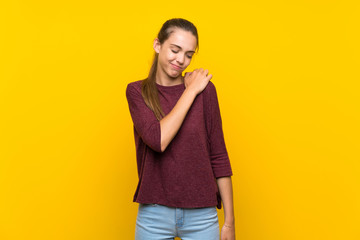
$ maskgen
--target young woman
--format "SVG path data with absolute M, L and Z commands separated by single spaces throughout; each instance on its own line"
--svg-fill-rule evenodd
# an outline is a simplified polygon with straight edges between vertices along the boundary
M 221 117 L 215 85 L 209 80 L 213 77 L 207 70 L 202 68 L 186 73 L 182 77 L 182 72 L 188 67 L 195 52 L 199 46 L 197 28 L 190 22 L 181 18 L 173 18 L 164 23 L 153 45 L 155 52 L 153 63 L 148 78 L 129 83 L 126 89 L 126 95 L 132 120 L 133 120 L 139 181 L 133 201 L 139 203 L 135 235 L 135 240 L 148 240 L 173 239 L 178 236 L 183 240 L 219 240 L 219 225 L 216 207 L 220 210 L 223 202 L 225 222 L 221 230 L 221 240 L 234 240 L 235 236 L 232 183 L 231 179 L 232 171 L 223 135 Z

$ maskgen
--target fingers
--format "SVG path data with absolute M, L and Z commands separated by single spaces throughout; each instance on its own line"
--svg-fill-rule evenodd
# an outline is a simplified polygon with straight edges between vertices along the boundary
M 204 72 L 206 76 L 208 75 L 209 71 L 208 69 L 205 69 Z
M 208 69 L 200 68 L 199 69 L 195 69 L 190 73 L 198 73 L 205 74 L 207 76 L 209 72 L 209 70 Z
M 187 72 L 185 73 L 185 77 L 190 77 L 193 73 L 194 77 L 194 79 L 197 75 L 201 75 L 203 76 L 208 80 L 210 80 L 211 79 L 213 75 L 211 74 L 209 74 L 209 70 L 208 69 L 200 68 L 199 69 L 195 69 L 191 72 Z

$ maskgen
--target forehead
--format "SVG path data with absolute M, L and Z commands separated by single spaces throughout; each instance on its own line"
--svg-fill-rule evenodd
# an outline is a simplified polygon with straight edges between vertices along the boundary
M 174 46 L 174 47 L 178 46 L 182 48 L 183 50 L 188 51 L 195 51 L 196 47 L 197 40 L 196 38 L 191 32 L 180 29 L 174 29 L 172 33 L 170 35 L 166 42 L 170 46 Z

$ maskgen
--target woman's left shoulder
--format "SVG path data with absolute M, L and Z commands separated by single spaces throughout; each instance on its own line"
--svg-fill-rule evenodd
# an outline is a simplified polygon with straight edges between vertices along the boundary
M 210 80 L 206 86 L 204 90 L 205 91 L 211 91 L 216 88 L 215 87 L 214 83 Z
M 207 85 L 203 91 L 205 95 L 206 94 L 212 95 L 215 94 L 216 96 L 216 89 L 215 84 L 211 81 L 209 81 Z

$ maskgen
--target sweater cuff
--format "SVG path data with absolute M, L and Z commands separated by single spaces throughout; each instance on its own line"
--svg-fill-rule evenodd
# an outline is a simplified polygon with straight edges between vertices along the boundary
M 232 167 L 227 167 L 229 168 L 221 168 L 213 169 L 214 177 L 216 178 L 225 177 L 232 176 L 233 174 L 231 168 Z

